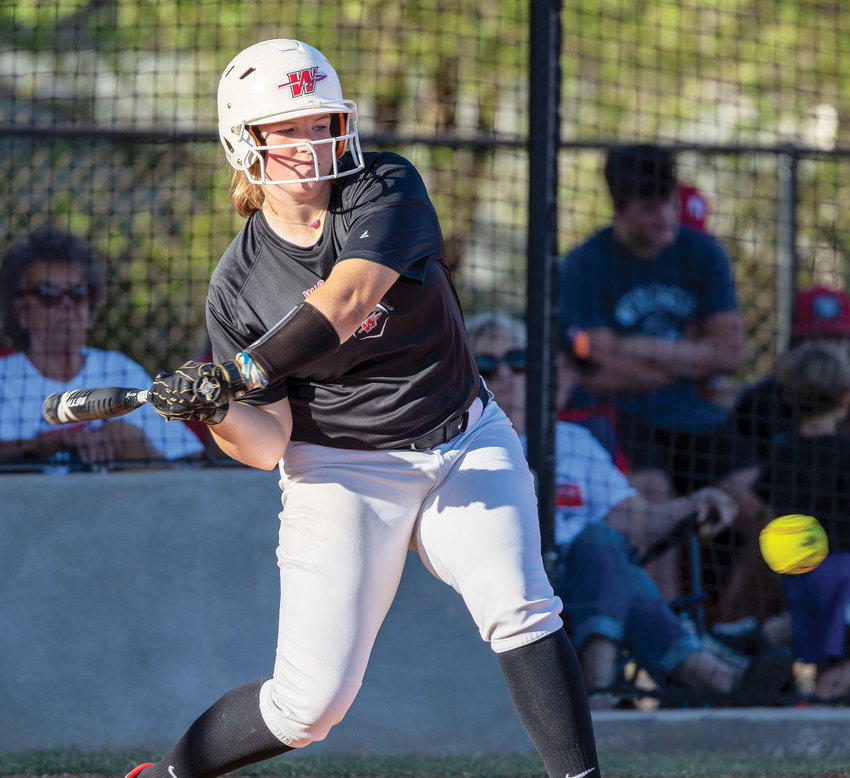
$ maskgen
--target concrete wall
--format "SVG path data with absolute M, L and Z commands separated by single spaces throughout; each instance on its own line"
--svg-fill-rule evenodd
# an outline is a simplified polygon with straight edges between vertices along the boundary
M 70 746 L 85 748 L 147 747 L 165 750 L 199 713 L 233 685 L 272 674 L 279 598 L 275 551 L 280 500 L 276 473 L 229 469 L 56 475 L 7 475 L 0 477 L 2 524 L 0 591 L 6 617 L 0 636 L 0 752 Z M 379 636 L 363 688 L 347 718 L 309 752 L 384 753 L 531 753 L 532 746 L 514 713 L 493 653 L 481 640 L 458 595 L 425 572 L 417 557 L 411 554 L 397 599 Z
M 142 747 L 164 752 L 199 713 L 232 686 L 272 673 L 279 596 L 275 551 L 279 497 L 276 474 L 238 469 L 194 471 L 158 471 L 102 474 L 0 476 L 0 519 L 2 526 L 0 589 L 5 616 L 0 634 L 0 753 L 70 746 L 86 749 Z M 347 717 L 324 741 L 304 750 L 304 756 L 327 753 L 468 755 L 534 753 L 511 705 L 494 655 L 481 640 L 458 595 L 426 573 L 415 554 L 410 556 L 397 598 L 378 639 L 362 690 Z M 713 710 L 599 713 L 593 718 L 600 752 L 695 751 L 725 748 L 743 753 L 826 756 L 850 753 L 850 710 L 815 709 Z

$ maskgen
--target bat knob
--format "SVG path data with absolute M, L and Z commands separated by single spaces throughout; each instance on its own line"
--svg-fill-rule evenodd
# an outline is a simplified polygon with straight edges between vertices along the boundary
M 44 400 L 42 410 L 43 417 L 50 423 L 58 423 L 58 418 L 57 411 L 60 400 L 60 393 L 55 393 L 50 395 Z

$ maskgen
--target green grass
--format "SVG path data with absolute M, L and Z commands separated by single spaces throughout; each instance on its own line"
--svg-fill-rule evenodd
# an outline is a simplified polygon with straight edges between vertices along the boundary
M 287 755 L 238 771 L 244 776 L 264 776 L 334 778 L 353 778 L 361 776 L 388 778 L 544 778 L 542 764 L 536 756 L 518 756 L 442 757 L 421 755 L 397 756 L 332 755 Z M 823 778 L 850 778 L 850 756 L 832 758 L 797 756 L 784 758 L 735 755 L 721 752 L 692 754 L 603 754 L 599 755 L 603 774 L 609 778 L 685 778 L 701 776 L 720 778 L 807 776 Z M 93 774 L 121 777 L 138 763 L 157 760 L 158 755 L 144 750 L 102 752 L 71 750 L 34 751 L 0 755 L 0 775 L 21 775 L 46 776 Z
M 287 755 L 244 768 L 238 774 L 249 776 L 277 776 L 286 777 L 315 776 L 323 778 L 344 778 L 356 776 L 417 776 L 433 778 L 448 776 L 491 777 L 544 778 L 541 760 L 535 756 L 520 756 L 442 757 L 422 755 L 395 756 L 339 755 Z M 36 775 L 40 776 L 93 774 L 123 777 L 136 764 L 156 760 L 160 755 L 142 751 L 98 752 L 73 750 L 33 751 L 0 755 L 0 775 Z

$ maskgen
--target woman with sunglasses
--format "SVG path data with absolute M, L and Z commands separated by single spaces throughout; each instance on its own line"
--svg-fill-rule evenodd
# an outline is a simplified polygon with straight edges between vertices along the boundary
M 506 315 L 489 313 L 473 317 L 466 324 L 472 341 L 474 357 L 480 374 L 519 434 L 525 435 L 526 371 L 526 343 L 524 322 Z
M 5 332 L 16 351 L 0 359 L 0 464 L 29 466 L 44 463 L 47 470 L 58 472 L 104 466 L 117 461 L 174 459 L 198 454 L 203 448 L 198 439 L 183 425 L 166 425 L 150 408 L 126 418 L 51 427 L 42 417 L 41 409 L 44 398 L 53 392 L 102 385 L 147 386 L 151 380 L 143 368 L 119 352 L 88 348 L 85 344 L 105 292 L 101 260 L 85 240 L 61 231 L 45 226 L 14 245 L 5 256 L 0 267 L 0 315 Z

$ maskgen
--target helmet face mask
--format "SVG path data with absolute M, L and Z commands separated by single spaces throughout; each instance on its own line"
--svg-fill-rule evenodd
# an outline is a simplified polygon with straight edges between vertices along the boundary
M 244 171 L 251 182 L 259 184 L 297 184 L 338 178 L 358 172 L 364 165 L 357 124 L 357 107 L 353 101 L 344 99 L 337 75 L 326 58 L 315 48 L 295 40 L 281 39 L 262 42 L 245 49 L 230 62 L 222 75 L 218 92 L 219 134 L 228 162 L 233 168 Z M 326 113 L 332 117 L 330 139 L 266 145 L 262 131 L 262 125 Z M 267 152 L 296 147 L 309 147 L 313 157 L 313 176 L 272 180 L 267 174 Z M 321 171 L 320 164 L 321 151 L 325 144 L 333 144 L 332 163 L 329 170 Z M 341 156 L 350 151 L 351 161 L 342 166 Z
M 358 172 L 363 166 L 355 114 L 339 114 L 344 120 L 331 122 L 332 132 L 330 137 L 317 140 L 300 140 L 292 142 L 269 144 L 265 141 L 264 125 L 246 124 L 241 127 L 239 132 L 240 140 L 246 149 L 245 155 L 237 169 L 243 169 L 249 181 L 258 184 L 295 184 L 333 179 Z M 314 174 L 310 176 L 300 176 L 296 178 L 272 179 L 267 173 L 267 153 L 291 149 L 302 149 L 307 147 L 312 156 Z M 321 153 L 329 146 L 331 147 L 331 163 L 329 172 L 323 172 L 322 168 L 328 168 L 327 162 L 323 166 L 319 156 L 329 156 Z M 354 167 L 341 167 L 341 159 L 346 150 L 350 150 L 355 163 Z

